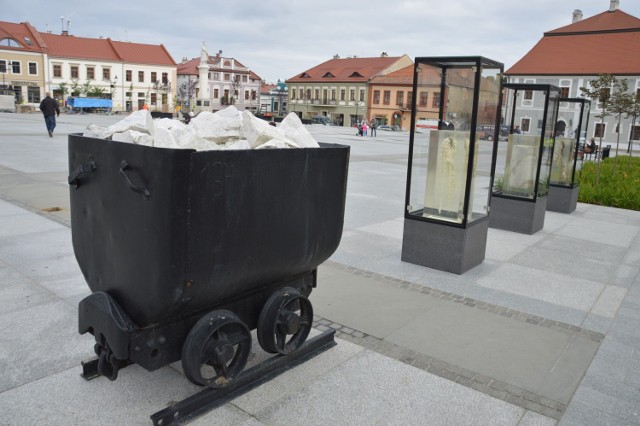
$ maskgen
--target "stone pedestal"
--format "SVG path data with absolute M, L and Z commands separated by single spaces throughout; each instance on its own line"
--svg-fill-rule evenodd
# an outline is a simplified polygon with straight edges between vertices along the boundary
M 485 257 L 489 217 L 481 218 L 468 225 L 466 229 L 435 223 L 412 219 L 405 217 L 401 260 L 406 262 L 454 273 L 461 274 L 481 263 Z
M 534 201 L 533 200 L 506 198 L 492 195 L 489 219 L 489 227 L 493 228 L 506 230 L 531 235 L 542 229 L 544 225 L 544 221 L 547 204 L 547 196 L 541 197 Z
M 580 187 L 578 186 L 570 187 L 554 186 L 550 185 L 549 189 L 547 205 L 547 210 L 562 213 L 571 213 L 576 209 L 578 200 Z

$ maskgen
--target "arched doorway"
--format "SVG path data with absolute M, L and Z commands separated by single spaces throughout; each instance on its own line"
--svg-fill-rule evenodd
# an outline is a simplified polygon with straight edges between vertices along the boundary
M 566 122 L 562 120 L 560 120 L 556 123 L 555 128 L 555 135 L 558 136 L 562 135 L 563 137 L 565 134 L 566 126 Z

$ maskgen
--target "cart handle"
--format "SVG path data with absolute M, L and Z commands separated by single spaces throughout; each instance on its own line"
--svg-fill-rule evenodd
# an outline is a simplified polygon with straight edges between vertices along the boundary
M 68 178 L 68 184 L 73 186 L 76 190 L 79 185 L 78 179 L 82 174 L 91 173 L 96 170 L 96 165 L 94 161 L 92 161 L 87 164 L 82 164 L 77 167 L 75 171 L 72 172 Z
M 137 186 L 132 182 L 128 176 L 125 171 L 129 166 L 126 160 L 122 160 L 120 168 L 120 173 L 125 179 L 128 185 L 134 192 L 142 194 L 145 199 L 149 199 L 151 194 L 148 188 L 141 188 Z

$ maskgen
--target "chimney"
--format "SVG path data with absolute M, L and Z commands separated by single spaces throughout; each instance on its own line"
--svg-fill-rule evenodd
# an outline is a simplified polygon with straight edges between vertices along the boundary
M 612 12 L 618 9 L 619 7 L 619 0 L 611 0 L 610 3 L 609 13 L 610 12 Z
M 573 12 L 572 24 L 573 23 L 575 23 L 581 21 L 583 17 L 583 14 L 581 10 L 577 9 L 576 8 Z

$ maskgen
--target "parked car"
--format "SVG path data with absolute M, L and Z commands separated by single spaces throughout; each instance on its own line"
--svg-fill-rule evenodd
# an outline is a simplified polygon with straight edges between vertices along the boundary
M 395 125 L 392 126 L 388 125 L 382 125 L 378 126 L 377 130 L 388 131 L 398 131 L 400 130 L 399 126 Z
M 313 117 L 312 118 L 312 124 L 321 124 L 325 125 L 332 126 L 334 125 L 330 118 L 326 116 L 315 116 Z

